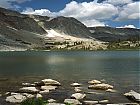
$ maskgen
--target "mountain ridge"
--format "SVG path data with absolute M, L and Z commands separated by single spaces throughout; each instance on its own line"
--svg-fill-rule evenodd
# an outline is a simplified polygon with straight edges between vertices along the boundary
M 20 51 L 21 49 L 26 50 L 38 49 L 41 50 L 51 50 L 62 49 L 73 50 L 77 49 L 94 50 L 103 49 L 101 50 L 107 49 L 108 43 L 116 42 L 121 41 L 129 41 L 134 40 L 139 41 L 140 31 L 139 29 L 119 29 L 108 27 L 87 27 L 79 21 L 77 19 L 70 17 L 64 17 L 62 16 L 54 18 L 48 17 L 49 16 L 29 15 L 21 14 L 16 11 L 9 10 L 2 8 L 0 8 L 0 49 L 1 51 L 6 50 L 18 50 Z M 133 39 L 130 37 L 134 37 Z

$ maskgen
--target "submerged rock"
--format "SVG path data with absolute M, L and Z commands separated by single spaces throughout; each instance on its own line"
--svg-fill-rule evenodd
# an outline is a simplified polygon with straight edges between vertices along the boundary
M 98 101 L 85 101 L 83 102 L 87 105 L 93 105 L 98 104 Z
M 129 92 L 124 94 L 126 97 L 134 101 L 139 102 L 140 102 L 140 94 L 132 90 Z
M 113 86 L 108 84 L 102 83 L 103 84 L 99 84 L 91 85 L 87 88 L 92 89 L 98 89 L 102 90 L 113 89 Z
M 39 82 L 34 82 L 35 86 L 44 86 L 45 85 L 43 81 Z
M 29 93 L 38 93 L 40 91 L 34 87 L 24 87 L 19 89 L 20 92 Z
M 64 102 L 66 104 L 72 104 L 77 105 L 81 105 L 83 104 L 79 102 L 81 101 L 74 99 L 65 99 Z
M 78 100 L 82 99 L 86 97 L 86 94 L 78 93 L 74 93 L 76 94 L 72 94 L 71 98 L 74 98 Z
M 60 86 L 61 85 L 58 81 L 51 79 L 45 79 L 41 81 L 44 82 L 45 85 L 51 85 Z
M 101 81 L 97 80 L 92 80 L 87 83 L 91 84 L 101 84 Z
M 19 94 L 15 94 L 17 95 L 12 95 L 7 97 L 6 100 L 7 102 L 16 103 L 20 103 L 27 99 L 26 96 Z
M 76 83 L 72 83 L 71 86 L 76 87 L 78 87 L 82 85 L 83 84 Z

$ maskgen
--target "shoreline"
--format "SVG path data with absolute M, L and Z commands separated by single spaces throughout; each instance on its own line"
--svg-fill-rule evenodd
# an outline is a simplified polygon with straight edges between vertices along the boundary
M 57 103 L 64 103 L 62 102 L 66 99 L 74 99 L 70 97 L 72 96 L 70 95 L 77 93 L 77 92 L 82 94 L 86 94 L 86 97 L 82 99 L 80 99 L 80 102 L 84 103 L 84 101 L 99 101 L 98 102 L 98 104 L 102 104 L 99 102 L 100 101 L 106 100 L 104 104 L 108 103 L 109 104 L 127 103 L 131 103 L 134 101 L 131 101 L 124 96 L 123 97 L 124 92 L 118 92 L 120 91 L 115 89 L 118 89 L 114 86 L 113 85 L 113 89 L 109 89 L 109 91 L 102 89 L 92 89 L 88 88 L 90 85 L 87 80 L 86 80 L 82 82 L 78 81 L 80 82 L 68 81 L 70 82 L 65 81 L 65 83 L 61 82 L 56 82 L 56 80 L 54 80 L 54 81 L 59 84 L 52 85 L 53 86 L 59 86 L 55 89 L 51 90 L 45 94 L 41 94 L 43 98 L 45 100 L 53 99 L 56 100 Z M 38 82 L 42 81 L 41 78 L 43 79 L 43 77 L 40 77 L 39 81 L 36 82 L 35 80 L 33 83 L 33 78 L 32 76 L 32 80 L 27 81 L 27 79 L 25 82 L 21 81 L 21 83 L 17 85 L 20 87 L 14 86 L 18 88 L 16 89 L 21 89 L 23 87 L 32 87 L 36 86 L 32 84 L 34 84 L 34 82 L 41 84 Z M 40 93 L 37 92 L 37 94 L 35 93 L 30 92 L 28 93 L 28 91 L 21 92 L 17 90 L 12 90 L 9 92 L 4 93 L 0 94 L 3 96 L 0 98 L 6 99 L 6 97 L 11 96 L 10 94 L 14 95 L 18 93 L 20 94 L 25 93 L 26 93 L 36 95 L 34 96 L 35 98 L 38 93 L 39 95 Z M 107 84 L 109 83 L 105 80 L 101 80 L 101 83 L 98 84 Z M 115 98 L 116 96 L 115 100 L 112 100 L 114 96 Z M 80 90 L 75 90 L 76 88 L 76 87 Z M 96 83 L 96 81 L 98 82 L 100 80 L 95 80 Z M 11 105 L 9 104 L 3 104 L 6 105 Z M 78 83 L 76 84 L 74 86 L 74 83 Z M 41 85 L 36 85 L 37 87 Z M 51 86 L 51 85 L 45 85 L 47 86 Z M 82 85 L 77 85 L 77 84 L 81 84 Z M 58 83 L 62 83 L 61 85 Z M 89 78 L 88 80 L 90 80 Z M 52 88 L 54 87 L 50 87 Z M 118 100 L 117 98 L 118 96 Z M 4 100 L 3 102 L 5 102 Z M 16 105 L 15 103 L 14 105 Z M 26 82 L 28 83 L 25 83 Z M 68 84 L 65 84 L 66 83 Z M 95 98 L 92 98 L 93 97 Z M 120 99 L 121 98 L 123 99 Z

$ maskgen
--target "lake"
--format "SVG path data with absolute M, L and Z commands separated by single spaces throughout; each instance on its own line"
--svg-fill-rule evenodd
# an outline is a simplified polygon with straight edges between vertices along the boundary
M 82 83 L 85 90 L 87 85 L 88 86 L 87 82 L 93 79 L 102 80 L 114 86 L 114 89 L 118 91 L 117 93 L 106 93 L 102 95 L 89 95 L 88 98 L 90 99 L 94 97 L 95 101 L 97 99 L 102 99 L 106 98 L 110 100 L 112 103 L 123 102 L 128 102 L 130 101 L 123 96 L 124 93 L 129 91 L 130 90 L 134 90 L 138 92 L 140 92 L 139 88 L 140 66 L 140 60 L 139 51 L 52 51 L 48 52 L 42 51 L 36 52 L 38 51 L 32 51 L 28 52 L 0 52 L 0 92 L 4 92 L 16 89 L 18 87 L 20 87 L 21 82 L 29 82 L 38 81 L 42 79 L 47 78 L 55 79 L 59 81 L 65 85 L 64 88 L 68 90 L 70 90 L 70 88 L 69 84 L 73 82 L 78 82 Z M 70 91 L 67 94 L 73 93 Z

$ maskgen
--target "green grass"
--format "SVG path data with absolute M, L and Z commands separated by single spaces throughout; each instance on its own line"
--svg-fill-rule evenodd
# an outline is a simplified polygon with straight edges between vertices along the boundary
M 19 105 L 47 105 L 48 103 L 48 101 L 45 101 L 41 98 L 37 99 L 29 99 L 24 101 Z

